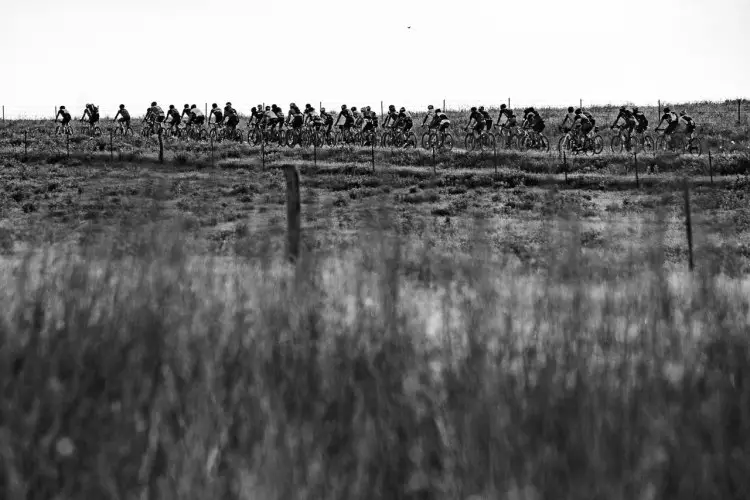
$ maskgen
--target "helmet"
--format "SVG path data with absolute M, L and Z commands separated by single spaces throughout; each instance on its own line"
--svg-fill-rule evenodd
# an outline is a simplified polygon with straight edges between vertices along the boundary
M 325 107 L 321 107 L 320 110 L 321 112 L 325 112 Z
M 479 109 L 479 111 L 484 111 L 484 106 L 481 106 L 477 109 Z
M 124 109 L 125 107 L 125 105 L 124 104 L 120 104 L 119 107 L 120 109 Z
M 399 111 L 401 112 L 405 112 L 405 110 L 406 112 L 405 107 L 401 107 Z
M 190 108 L 191 109 L 197 108 L 198 107 L 194 104 L 192 104 Z
M 574 112 L 574 108 L 571 106 L 572 107 L 568 107 L 567 111 L 569 112 L 567 113 L 572 113 Z
M 310 108 L 312 107 L 311 104 L 307 103 L 305 106 L 306 108 Z
M 639 109 L 638 107 L 633 107 L 633 110 L 631 110 L 635 113 L 636 113 L 640 110 Z
M 227 106 L 231 106 L 232 105 L 231 102 L 227 102 L 226 105 Z
M 626 105 L 625 107 L 624 105 L 620 107 L 619 110 L 622 111 L 626 111 Z
M 174 109 L 174 105 L 170 104 L 169 107 L 170 111 L 172 109 Z
M 686 111 L 685 110 L 681 110 L 683 111 L 680 111 L 680 116 L 684 116 L 686 115 Z
M 151 106 L 157 106 L 157 102 L 155 101 L 151 103 Z
M 60 106 L 61 111 L 62 110 L 65 109 L 65 106 Z
M 578 115 L 582 113 L 582 110 L 579 108 L 578 107 L 575 111 L 575 115 L 576 114 Z
M 348 107 L 344 104 L 342 104 L 341 107 L 342 110 L 346 109 Z
M 272 108 L 277 108 L 279 107 L 275 104 L 272 104 Z
M 267 111 L 271 110 L 271 107 L 270 106 L 266 106 L 265 109 Z
M 395 110 L 395 106 L 391 104 L 390 106 L 389 104 L 389 110 Z
M 189 108 L 190 108 L 189 104 L 184 104 L 184 108 L 188 109 Z
M 670 108 L 669 107 L 665 107 L 664 110 L 665 113 L 669 113 L 670 112 Z
M 356 111 L 357 109 L 358 108 L 354 106 L 350 109 L 353 111 Z
M 215 104 L 214 102 L 212 105 L 212 108 L 216 108 L 217 106 L 216 102 Z
M 433 109 L 434 108 L 433 105 L 428 105 L 428 109 Z
M 471 110 L 471 112 L 476 112 L 477 110 L 477 108 L 476 107 L 472 107 Z
M 441 109 L 439 108 L 434 111 L 437 113 L 441 113 Z
M 291 102 L 290 105 L 290 107 L 296 107 L 296 104 L 293 102 Z
M 256 107 L 252 107 L 251 110 L 251 112 L 256 112 L 257 110 L 257 108 Z
M 507 106 L 504 104 L 503 103 L 500 107 L 500 109 L 506 109 Z

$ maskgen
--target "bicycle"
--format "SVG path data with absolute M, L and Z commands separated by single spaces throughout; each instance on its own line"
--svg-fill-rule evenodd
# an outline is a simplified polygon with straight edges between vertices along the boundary
M 639 131 L 636 129 L 631 135 L 632 145 L 636 153 L 640 152 L 651 153 L 654 151 L 654 140 L 650 135 L 645 133 L 645 130 Z
M 629 152 L 630 152 L 634 145 L 633 136 L 634 132 L 626 133 L 627 127 L 623 125 L 619 125 L 617 134 L 613 136 L 610 142 L 610 148 L 613 153 L 621 153 L 624 149 Z M 614 129 L 614 127 L 610 127 L 610 129 Z
M 232 140 L 241 144 L 243 140 L 242 132 L 237 129 L 237 127 L 229 127 L 229 125 L 212 123 L 207 136 L 217 142 L 221 142 L 224 140 Z
M 398 129 L 390 128 L 384 132 L 381 141 L 382 147 L 411 148 L 417 148 L 417 140 L 416 135 L 413 131 L 405 132 L 404 129 L 399 127 Z
M 662 132 L 658 136 L 656 142 L 656 150 L 658 151 L 676 153 L 688 153 L 694 156 L 700 156 L 702 153 L 702 147 L 699 137 L 690 137 L 686 142 L 680 137 L 673 134 L 666 136 L 664 129 L 657 128 L 655 131 L 657 133 Z
M 102 135 L 100 127 L 98 125 L 92 124 L 89 121 L 88 125 L 84 125 L 80 130 L 81 135 L 87 134 L 93 137 L 99 137 Z M 85 120 L 78 120 L 82 122 Z
M 499 146 L 508 149 L 518 148 L 517 140 L 518 132 L 518 126 L 510 126 L 504 123 L 494 125 L 497 130 L 496 138 Z
M 154 120 L 148 120 L 148 121 L 144 119 L 143 122 L 144 124 L 139 134 L 144 137 L 149 137 L 149 136 L 158 134 L 159 130 L 162 129 L 162 123 L 158 122 Z
M 61 135 L 63 134 L 69 136 L 73 135 L 73 130 L 69 122 L 63 125 L 61 122 L 59 126 L 58 124 L 55 129 L 54 135 Z M 57 120 L 54 121 L 57 123 Z
M 134 136 L 134 131 L 130 126 L 129 122 L 117 122 L 113 130 L 114 135 L 119 135 L 126 136 L 124 135 Z
M 464 138 L 464 144 L 467 151 L 490 149 L 494 150 L 496 143 L 495 135 L 483 129 L 477 138 L 474 134 L 474 131 L 468 132 L 468 128 L 465 128 L 466 134 Z
M 450 152 L 453 148 L 453 136 L 448 132 L 439 130 L 435 128 L 431 128 L 422 135 L 422 147 L 427 150 L 434 149 L 444 149 Z
M 208 132 L 204 126 L 188 123 L 185 126 L 184 131 L 179 135 L 188 140 L 202 141 L 206 141 L 208 138 Z
M 521 129 L 520 133 L 517 140 L 518 149 L 522 151 L 533 149 L 548 152 L 550 148 L 548 139 L 542 133 L 527 129 Z

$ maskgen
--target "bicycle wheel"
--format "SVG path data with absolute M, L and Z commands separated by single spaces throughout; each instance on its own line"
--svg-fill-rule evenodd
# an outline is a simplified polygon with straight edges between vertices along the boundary
M 510 141 L 511 136 L 509 131 L 505 128 L 501 128 L 497 136 L 498 144 L 501 148 L 509 149 L 511 146 L 511 139 Z
M 612 138 L 610 143 L 611 151 L 614 153 L 621 153 L 623 149 L 623 142 L 619 134 L 613 137 Z
M 642 148 L 644 153 L 653 153 L 655 149 L 654 144 L 653 138 L 649 136 L 644 136 L 642 142 Z
M 583 152 L 588 156 L 593 156 L 595 152 L 594 145 L 594 143 L 592 139 L 588 137 L 586 137 L 585 139 L 584 137 L 583 148 Z
M 442 138 L 441 142 L 440 143 L 440 148 L 445 150 L 450 151 L 453 149 L 454 144 L 452 135 L 448 133 L 445 133 Z
M 595 135 L 592 141 L 593 150 L 594 154 L 598 155 L 599 153 L 600 155 L 603 150 L 604 146 L 604 142 L 603 138 L 599 135 Z
M 285 141 L 284 141 L 286 146 L 290 148 L 294 148 L 298 141 L 297 134 L 294 132 L 292 132 L 286 135 L 286 137 Z
M 491 133 L 488 133 L 482 137 L 482 146 L 488 150 L 490 150 L 494 151 L 496 147 L 496 139 L 495 135 Z
M 671 152 L 675 153 L 680 154 L 686 151 L 685 145 L 683 139 L 678 137 L 673 137 L 671 143 L 671 149 L 670 147 Z
M 381 140 L 381 145 L 384 149 L 385 148 L 391 147 L 393 140 L 392 142 L 393 135 L 391 131 L 387 131 L 383 133 Z
M 102 135 L 100 127 L 96 126 L 93 129 L 93 133 L 94 137 L 99 137 Z
M 215 142 L 219 142 L 221 139 L 219 138 L 219 134 L 217 128 L 211 128 L 207 136 Z
M 405 138 L 403 147 L 406 148 L 416 148 L 418 143 L 417 142 L 417 138 L 414 132 L 409 132 L 406 136 Z
M 465 137 L 464 143 L 466 151 L 473 151 L 477 145 L 477 142 L 473 134 L 474 133 L 468 133 Z
M 687 148 L 690 154 L 697 157 L 701 155 L 702 151 L 701 144 L 699 138 L 694 138 L 689 140 L 687 144 Z
M 429 132 L 424 132 L 422 135 L 421 140 L 421 144 L 423 149 L 428 150 L 432 148 L 432 143 L 431 139 L 433 135 Z

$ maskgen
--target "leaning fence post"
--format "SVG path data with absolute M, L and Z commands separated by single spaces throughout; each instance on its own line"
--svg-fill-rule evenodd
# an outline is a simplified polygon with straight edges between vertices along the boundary
M 261 147 L 262 165 L 262 169 L 265 170 L 265 146 L 264 148 L 265 142 L 265 136 L 264 134 L 261 138 Z
M 66 132 L 66 155 L 69 160 L 70 155 L 69 146 L 69 140 L 70 134 L 67 134 Z
M 28 156 L 27 141 L 27 130 L 28 129 L 24 130 L 24 161 L 26 160 Z
M 638 167 L 637 156 L 637 152 L 634 151 L 634 164 L 636 183 L 636 187 L 639 188 L 639 178 Z
M 709 168 L 710 180 L 711 184 L 713 184 L 713 178 L 712 161 L 712 157 L 710 147 L 708 151 L 709 164 Z
M 738 110 L 737 108 L 738 116 L 738 125 L 741 124 L 741 105 L 742 99 L 738 99 Z
M 160 164 L 163 164 L 164 160 L 163 141 L 162 137 L 162 133 L 163 129 L 160 127 L 157 134 L 158 135 L 159 147 L 159 160 Z
M 375 171 L 375 143 L 376 141 L 374 133 L 371 139 L 371 153 L 372 169 L 374 173 Z
M 690 204 L 690 191 L 687 177 L 685 177 L 684 182 L 685 217 L 686 219 L 686 228 L 688 247 L 688 262 L 690 271 L 693 271 L 694 267 L 693 254 L 692 228 Z
M 113 162 L 113 131 L 114 130 L 110 129 L 110 161 Z
M 299 175 L 295 165 L 285 165 L 284 168 L 287 186 L 287 204 L 288 234 L 287 247 L 288 257 L 291 262 L 295 262 L 299 254 L 300 232 L 300 221 L 301 223 L 300 210 L 301 206 L 300 202 Z
M 211 166 L 213 169 L 214 165 L 214 138 L 212 133 L 210 136 L 211 156 Z
M 564 172 L 565 183 L 568 184 L 568 168 L 566 152 L 564 148 L 563 149 L 563 158 L 564 162 L 563 166 Z

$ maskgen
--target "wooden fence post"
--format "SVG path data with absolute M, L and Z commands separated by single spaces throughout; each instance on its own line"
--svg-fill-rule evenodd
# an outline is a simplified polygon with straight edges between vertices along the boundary
M 712 157 L 710 147 L 708 151 L 709 164 L 709 168 L 710 180 L 711 184 L 713 184 L 713 178 L 712 161 Z
M 25 162 L 28 156 L 28 152 L 27 145 L 28 145 L 27 138 L 27 130 L 28 129 L 24 130 L 24 160 Z
M 741 124 L 741 105 L 742 99 L 738 99 L 738 103 L 737 101 L 738 106 L 737 110 L 738 114 L 738 125 Z
M 265 134 L 263 134 L 261 138 L 261 147 L 262 165 L 262 169 L 265 170 Z
M 693 271 L 694 267 L 693 254 L 692 228 L 690 204 L 690 191 L 688 179 L 685 176 L 684 183 L 685 216 L 686 222 L 686 229 L 688 244 L 688 262 L 690 271 Z
M 4 105 L 2 107 L 2 118 L 3 124 L 5 124 L 5 120 Z
M 564 172 L 565 183 L 568 184 L 568 168 L 566 152 L 564 148 L 563 149 L 563 158 L 564 162 L 563 166 Z
M 299 176 L 297 169 L 294 165 L 284 165 L 287 187 L 287 207 L 288 229 L 288 245 L 287 247 L 288 257 L 291 262 L 296 262 L 299 255 L 300 231 L 300 226 L 301 220 L 300 213 L 301 205 L 300 201 Z
M 164 158 L 163 143 L 162 132 L 163 130 L 160 125 L 157 135 L 158 135 L 159 147 L 159 163 L 162 164 L 164 163 Z
M 375 143 L 376 141 L 374 133 L 373 134 L 371 141 L 371 153 L 372 169 L 374 173 L 375 171 Z
M 211 156 L 211 166 L 213 169 L 214 165 L 214 138 L 212 133 L 210 136 Z
M 113 162 L 113 131 L 114 130 L 110 129 L 110 161 Z
M 67 134 L 66 132 L 66 155 L 68 160 L 70 156 L 69 147 L 69 140 L 70 134 Z
M 638 161 L 637 163 L 637 152 L 634 152 L 634 166 L 635 170 L 636 186 L 638 188 L 640 187 L 639 184 Z

